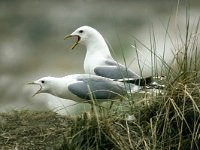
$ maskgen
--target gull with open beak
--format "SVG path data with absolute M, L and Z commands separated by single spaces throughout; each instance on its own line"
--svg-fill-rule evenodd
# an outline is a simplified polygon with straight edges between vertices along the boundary
M 129 87 L 122 83 L 121 82 L 113 81 L 109 79 L 102 77 L 94 75 L 84 74 L 75 74 L 59 78 L 55 77 L 44 77 L 28 84 L 33 84 L 38 85 L 41 87 L 40 88 L 34 95 L 41 93 L 48 93 L 61 98 L 68 99 L 78 102 L 86 102 L 90 103 L 93 99 L 97 101 L 98 102 L 110 101 L 118 99 L 122 99 L 127 93 Z M 139 91 L 141 89 L 136 86 L 131 87 L 134 88 L 138 88 Z
M 38 94 L 41 93 L 42 93 L 42 86 L 40 82 L 36 81 L 32 82 L 30 82 L 27 84 L 34 85 L 39 85 L 40 89 L 39 87 L 39 91 L 38 89 L 37 92 L 36 92 L 31 96 L 33 97 Z
M 71 37 L 76 36 L 77 37 L 77 41 L 75 43 L 71 48 L 72 49 L 74 49 L 78 44 L 80 40 L 80 36 L 77 36 L 72 34 L 70 35 L 66 35 L 64 38 L 64 40 Z
M 77 41 L 76 42 L 72 47 L 73 50 L 79 43 L 85 45 L 87 50 L 84 62 L 84 67 L 85 73 L 90 74 L 92 74 L 108 78 L 117 81 L 126 82 L 142 86 L 146 86 L 144 85 L 149 84 L 152 82 L 152 77 L 143 78 L 141 77 L 137 74 L 123 65 L 114 60 L 110 53 L 108 46 L 103 37 L 98 31 L 91 27 L 87 26 L 82 26 L 69 35 L 65 36 L 64 39 L 66 39 L 70 37 L 77 37 Z

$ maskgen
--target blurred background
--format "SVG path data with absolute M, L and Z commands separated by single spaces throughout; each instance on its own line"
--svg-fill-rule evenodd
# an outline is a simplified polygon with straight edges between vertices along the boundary
M 166 42 L 165 35 L 167 25 L 170 18 L 169 32 L 170 30 L 173 40 L 173 34 L 176 33 L 176 24 L 180 25 L 180 29 L 184 32 L 185 27 L 186 9 L 186 3 L 181 1 L 178 8 L 177 5 L 179 1 L 175 0 L 114 0 L 109 1 L 105 0 L 61 0 L 57 1 L 53 0 L 0 0 L 0 112 L 25 109 L 40 110 L 47 110 L 49 109 L 57 111 L 62 106 L 73 105 L 59 113 L 67 113 L 71 114 L 75 113 L 77 109 L 83 109 L 83 107 L 75 104 L 73 101 L 60 99 L 48 94 L 42 94 L 32 97 L 33 93 L 40 87 L 34 87 L 26 84 L 43 76 L 64 76 L 70 74 L 84 73 L 83 67 L 83 63 L 86 51 L 84 46 L 78 45 L 73 51 L 68 48 L 74 43 L 75 39 L 69 39 L 65 41 L 63 39 L 65 35 L 71 33 L 77 28 L 83 25 L 88 25 L 98 30 L 110 44 L 113 50 L 112 53 L 115 59 L 124 64 L 123 55 L 124 54 L 129 67 L 139 73 L 136 54 L 134 46 L 135 37 L 148 46 L 150 46 L 150 34 L 155 33 L 156 48 L 157 52 L 162 54 L 164 50 L 164 42 L 165 44 L 165 50 L 167 53 L 166 60 L 170 62 L 173 47 L 171 42 Z M 191 24 L 199 19 L 200 15 L 200 0 L 190 0 L 190 12 Z M 141 60 L 146 62 L 143 76 L 151 75 L 151 66 L 149 54 L 145 52 L 142 47 L 140 47 L 143 52 Z

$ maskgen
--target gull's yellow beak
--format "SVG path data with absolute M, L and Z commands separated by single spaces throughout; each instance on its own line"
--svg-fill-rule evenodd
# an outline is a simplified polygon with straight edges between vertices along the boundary
M 42 86 L 38 83 L 34 82 L 30 82 L 26 84 L 28 84 L 39 85 L 40 87 L 40 89 L 34 94 L 31 96 L 33 97 L 41 92 L 42 88 Z
M 29 84 L 36 84 L 33 82 L 28 82 L 30 83 L 26 83 Z
M 76 36 L 77 38 L 77 42 L 76 40 L 75 44 L 72 45 L 71 49 L 74 49 L 78 44 L 81 38 L 79 37 L 81 36 L 75 35 L 67 35 L 64 37 L 64 41 L 65 40 L 68 38 Z
M 72 35 L 66 35 L 64 38 L 65 41 L 66 39 L 72 37 Z

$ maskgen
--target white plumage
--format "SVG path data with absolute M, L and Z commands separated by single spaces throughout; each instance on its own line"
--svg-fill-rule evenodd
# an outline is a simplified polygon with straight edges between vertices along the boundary
M 76 42 L 73 46 L 72 49 L 79 43 L 85 45 L 86 47 L 86 54 L 84 62 L 84 67 L 85 73 L 90 74 L 94 74 L 100 76 L 109 78 L 115 80 L 122 81 L 126 81 L 139 85 L 144 85 L 149 83 L 153 80 L 152 79 L 151 77 L 146 78 L 142 78 L 134 72 L 129 69 L 125 66 L 121 64 L 120 64 L 113 59 L 110 53 L 108 46 L 103 37 L 98 31 L 91 27 L 87 26 L 82 26 L 69 35 L 65 36 L 65 39 L 69 37 L 75 36 L 78 38 Z
M 111 99 L 117 99 L 121 98 L 128 93 L 126 91 L 130 91 L 129 86 L 123 83 L 115 81 L 102 77 L 94 75 L 84 74 L 75 74 L 59 78 L 53 77 L 44 77 L 30 83 L 31 84 L 35 84 L 40 86 L 40 88 L 35 94 L 35 95 L 41 93 L 48 93 L 56 96 L 61 98 L 68 99 L 78 102 L 90 102 L 91 99 L 97 100 L 97 102 L 101 102 L 110 100 Z M 139 87 L 134 85 L 135 86 L 130 86 L 135 90 L 139 90 L 140 88 Z

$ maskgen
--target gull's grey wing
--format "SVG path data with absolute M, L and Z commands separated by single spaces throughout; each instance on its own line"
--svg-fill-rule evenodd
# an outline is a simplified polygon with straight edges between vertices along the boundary
M 126 67 L 122 65 L 117 63 L 114 61 L 106 61 L 104 66 L 99 66 L 95 68 L 94 69 L 95 74 L 99 76 L 110 78 L 116 80 L 120 80 L 121 82 L 125 82 L 132 83 L 137 85 L 141 85 L 142 86 L 148 84 L 152 82 L 152 77 L 142 78 L 140 77 L 135 73 L 130 70 Z
M 101 76 L 113 79 L 117 79 L 130 78 L 136 79 L 141 78 L 138 75 L 130 70 L 125 66 L 120 64 L 113 60 L 107 60 L 106 59 L 105 64 L 106 65 L 98 66 L 94 69 L 95 74 Z
M 91 98 L 91 92 L 94 99 L 112 99 L 120 95 L 122 95 L 126 94 L 126 92 L 124 88 L 115 83 L 115 81 L 108 80 L 100 78 L 84 78 L 80 79 L 79 77 L 78 81 L 80 82 L 73 83 L 68 86 L 69 91 L 81 98 L 83 99 L 90 100 Z M 89 85 L 89 89 L 88 87 Z
M 94 70 L 95 74 L 101 76 L 113 79 L 118 79 L 129 78 L 138 79 L 139 77 L 135 74 L 129 70 L 125 67 L 121 66 L 98 66 L 100 67 L 96 67 Z

